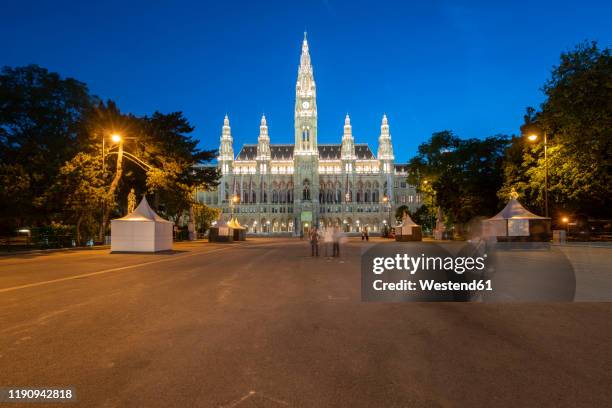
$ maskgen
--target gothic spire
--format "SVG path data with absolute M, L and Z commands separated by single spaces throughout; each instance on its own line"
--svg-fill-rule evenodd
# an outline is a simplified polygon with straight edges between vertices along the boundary
M 352 128 L 349 116 L 347 112 L 345 119 L 344 127 L 344 131 L 342 139 L 341 154 L 341 158 L 344 160 L 350 160 L 355 159 L 355 154 L 354 141 L 352 133 Z
M 270 140 L 268 132 L 267 122 L 265 116 L 266 115 L 262 115 L 260 126 L 260 133 L 258 138 L 257 153 L 257 160 L 266 160 L 270 159 Z
M 386 114 L 384 114 L 382 119 L 381 126 L 381 132 L 379 137 L 378 158 L 380 160 L 394 160 L 393 148 L 391 142 L 391 138 L 388 121 Z
M 223 123 L 221 139 L 220 147 L 219 151 L 220 155 L 219 160 L 234 160 L 233 143 L 233 138 L 232 138 L 228 115 L 226 114 L 224 118 L 224 123 Z

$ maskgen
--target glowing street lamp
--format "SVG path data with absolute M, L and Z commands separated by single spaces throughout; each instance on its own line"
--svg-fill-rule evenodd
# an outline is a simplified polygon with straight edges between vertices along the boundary
M 547 134 L 545 131 L 543 134 L 544 152 L 544 156 L 545 178 L 545 189 L 544 193 L 545 203 L 545 217 L 549 217 L 548 204 L 548 177 L 547 154 Z M 538 139 L 538 135 L 533 133 L 527 136 L 527 138 L 530 142 L 536 142 Z
M 117 133 L 113 133 L 111 136 L 111 140 L 115 143 L 118 143 L 122 141 L 122 139 L 121 135 Z
M 388 223 L 390 226 L 391 222 L 390 213 L 391 209 L 391 205 L 389 202 L 389 197 L 386 195 L 384 195 L 382 200 L 384 204 L 385 209 L 387 213 L 387 220 L 382 221 L 385 225 L 385 228 Z
M 238 195 L 233 195 L 231 198 L 230 202 L 230 206 L 231 212 L 230 211 L 231 217 L 233 217 L 234 213 L 234 205 L 238 203 L 239 202 L 239 198 Z

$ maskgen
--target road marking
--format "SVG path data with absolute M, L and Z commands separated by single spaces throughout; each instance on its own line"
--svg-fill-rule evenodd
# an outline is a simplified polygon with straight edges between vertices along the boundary
M 226 250 L 237 246 L 229 246 L 222 248 L 215 249 L 208 251 L 200 251 L 176 257 L 172 257 L 125 266 L 77 275 L 40 282 L 31 283 L 7 288 L 0 289 L 0 293 L 10 292 L 16 290 L 34 287 L 45 285 L 72 280 L 88 277 L 135 268 L 143 266 L 176 260 L 198 255 L 211 253 Z M 240 247 L 244 247 L 247 245 L 240 245 Z

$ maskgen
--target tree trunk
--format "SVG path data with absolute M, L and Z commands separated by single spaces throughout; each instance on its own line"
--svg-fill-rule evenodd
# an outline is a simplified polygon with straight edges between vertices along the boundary
M 99 236 L 99 240 L 104 243 L 105 234 L 107 225 L 111 210 L 115 201 L 115 192 L 121 178 L 122 174 L 123 145 L 124 143 L 120 142 L 118 148 L 118 154 L 117 159 L 116 172 L 113 180 L 109 188 L 108 195 L 110 202 L 106 204 L 101 225 L 100 224 Z
M 80 230 L 83 218 L 83 215 L 79 215 L 76 225 L 76 242 L 77 246 L 81 246 L 81 230 Z

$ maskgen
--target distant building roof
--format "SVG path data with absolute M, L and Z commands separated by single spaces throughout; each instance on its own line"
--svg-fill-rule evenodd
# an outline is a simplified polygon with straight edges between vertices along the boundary
M 272 160 L 288 160 L 293 158 L 294 146 L 289 144 L 273 144 L 270 146 L 271 156 Z
M 318 147 L 319 154 L 319 158 L 325 160 L 333 160 L 340 159 L 341 153 L 341 144 L 319 144 Z
M 367 144 L 355 144 L 355 153 L 358 159 L 364 160 L 375 159 L 374 155 Z
M 290 144 L 270 144 L 271 160 L 291 160 L 293 157 L 294 145 Z M 318 147 L 319 155 L 320 159 L 327 160 L 339 160 L 341 157 L 341 144 L 319 144 Z M 238 154 L 235 160 L 255 160 L 257 155 L 257 145 L 253 144 L 244 144 Z M 357 159 L 364 160 L 375 159 L 374 155 L 367 144 L 355 144 L 355 152 Z
M 257 153 L 257 145 L 247 145 L 245 144 L 239 152 L 236 158 L 236 160 L 255 160 Z

